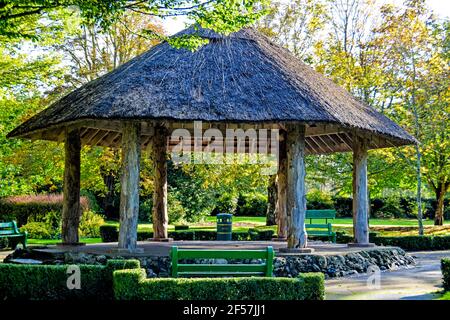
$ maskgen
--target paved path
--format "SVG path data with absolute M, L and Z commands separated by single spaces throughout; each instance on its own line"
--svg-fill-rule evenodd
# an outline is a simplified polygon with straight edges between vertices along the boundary
M 11 253 L 14 251 L 11 250 L 0 250 L 0 263 L 4 261 L 2 260 Z
M 268 246 L 272 246 L 279 256 L 283 255 L 278 249 L 286 247 L 286 242 L 276 241 L 172 241 L 168 242 L 148 241 L 137 241 L 139 251 L 133 253 L 129 253 L 118 250 L 118 242 L 92 244 L 88 244 L 83 246 L 64 246 L 50 245 L 43 249 L 35 249 L 35 251 L 40 252 L 56 254 L 67 252 L 77 252 L 138 257 L 141 256 L 168 256 L 172 246 L 177 246 L 185 248 L 202 249 L 264 249 Z M 364 250 L 370 250 L 379 248 L 380 247 L 368 248 L 349 247 L 345 244 L 332 244 L 319 241 L 308 241 L 308 247 L 315 250 L 312 254 L 328 255 L 343 254 L 351 252 L 356 252 Z
M 378 289 L 373 275 L 360 275 L 336 279 L 326 280 L 326 298 L 330 300 L 426 300 L 435 298 L 438 291 L 442 290 L 442 275 L 440 269 L 440 259 L 444 257 L 450 257 L 450 250 L 446 251 L 424 252 L 411 252 L 410 254 L 416 257 L 417 262 L 417 266 L 411 268 L 392 271 L 381 272 Z

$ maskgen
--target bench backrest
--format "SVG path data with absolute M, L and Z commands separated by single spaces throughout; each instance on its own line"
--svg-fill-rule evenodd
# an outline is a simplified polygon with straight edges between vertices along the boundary
M 336 215 L 336 211 L 334 210 L 330 210 L 326 209 L 328 210 L 307 210 L 306 213 L 306 219 L 310 219 L 310 223 L 312 223 L 312 219 L 324 219 L 326 220 L 325 223 L 328 223 L 328 219 L 335 219 Z
M 173 246 L 171 251 L 172 267 L 172 277 L 185 276 L 189 277 L 198 276 L 265 276 L 272 277 L 274 252 L 272 247 L 270 246 L 263 250 L 226 250 L 204 249 L 184 249 Z M 180 264 L 179 261 L 190 259 L 262 259 L 264 263 L 252 264 L 246 264 L 242 263 L 234 264 L 210 264 L 186 263 Z
M 0 222 L 0 236 L 3 235 L 12 235 L 20 233 L 17 227 L 17 225 L 15 221 L 10 221 L 12 222 Z

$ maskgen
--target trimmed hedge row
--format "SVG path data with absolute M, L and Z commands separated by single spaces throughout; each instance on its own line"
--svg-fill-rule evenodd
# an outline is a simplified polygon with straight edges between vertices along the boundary
M 234 278 L 146 278 L 145 269 L 134 269 L 114 271 L 114 291 L 116 300 L 323 300 L 325 295 L 324 282 L 324 275 L 320 273 L 303 274 L 296 278 L 268 278 L 258 277 Z
M 437 250 L 446 250 L 450 249 L 450 236 L 407 236 L 393 237 L 379 236 L 375 236 L 369 240 L 377 245 L 392 246 L 396 246 L 408 251 Z
M 113 271 L 121 269 L 133 269 L 140 268 L 140 264 L 138 260 L 108 260 L 106 266 L 98 265 L 79 265 L 80 271 L 80 289 L 75 289 L 71 290 L 67 288 L 68 277 L 72 274 L 68 272 L 68 265 L 31 265 L 9 264 L 8 263 L 0 264 L 0 301 L 5 300 L 27 299 L 28 300 L 85 300 L 89 299 L 100 300 L 110 300 L 114 298 L 113 285 Z
M 422 251 L 445 250 L 450 250 L 450 236 L 400 236 L 396 237 L 392 236 L 380 236 L 375 232 L 369 232 L 369 241 L 377 245 L 388 246 L 392 246 L 399 247 L 407 251 Z M 337 243 L 345 244 L 353 242 L 353 237 L 345 232 L 337 232 Z
M 443 282 L 444 290 L 449 291 L 450 291 L 450 258 L 446 258 L 441 260 L 441 267 L 443 278 Z
M 217 239 L 217 234 L 215 230 L 181 230 L 177 231 L 170 231 L 167 235 L 175 240 L 194 240 L 213 241 Z M 257 240 L 268 240 L 272 239 L 274 232 L 273 230 L 253 228 L 248 231 L 232 232 L 232 239 L 236 241 Z M 103 242 L 118 242 L 118 230 L 117 226 L 105 225 L 100 227 L 100 235 Z M 153 232 L 149 231 L 138 231 L 137 236 L 137 241 L 143 241 L 153 237 Z
M 30 195 L 28 196 L 24 196 L 5 198 L 0 198 L 0 221 L 10 221 L 15 220 L 18 224 L 19 227 L 31 221 L 38 222 L 45 221 L 48 214 L 55 211 L 59 216 L 63 205 L 62 200 L 62 195 Z M 83 211 L 89 210 L 89 200 L 85 197 L 80 197 L 81 206 Z

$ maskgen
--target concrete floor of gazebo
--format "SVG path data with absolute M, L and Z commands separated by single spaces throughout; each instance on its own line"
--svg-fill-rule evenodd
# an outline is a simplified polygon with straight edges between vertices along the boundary
M 286 243 L 278 241 L 173 241 L 167 242 L 145 241 L 138 241 L 138 248 L 142 252 L 126 253 L 117 249 L 117 242 L 93 244 L 89 244 L 82 246 L 66 246 L 50 245 L 45 248 L 35 249 L 35 251 L 44 252 L 54 254 L 67 252 L 80 253 L 78 252 L 101 255 L 102 254 L 112 256 L 118 255 L 123 256 L 131 256 L 135 257 L 144 256 L 169 256 L 170 248 L 174 246 L 197 249 L 234 249 L 238 250 L 251 249 L 261 249 L 269 246 L 273 247 L 277 256 L 287 255 L 279 252 L 279 248 L 286 248 Z M 364 250 L 373 250 L 377 248 L 351 248 L 344 244 L 336 244 L 317 241 L 311 241 L 308 246 L 314 249 L 314 253 L 307 253 L 307 255 L 315 254 L 320 255 L 341 255 L 352 252 L 358 252 Z M 289 253 L 290 257 L 295 254 Z

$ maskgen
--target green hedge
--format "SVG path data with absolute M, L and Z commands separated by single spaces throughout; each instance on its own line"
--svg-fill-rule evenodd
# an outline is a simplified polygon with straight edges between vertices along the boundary
M 46 221 L 46 217 L 49 213 L 56 212 L 60 215 L 62 208 L 62 195 L 28 195 L 26 196 L 20 196 L 0 199 L 0 221 L 10 221 L 14 220 L 18 223 L 19 227 L 29 222 L 41 222 Z M 85 197 L 80 197 L 80 199 L 82 210 L 89 210 L 89 200 Z
M 215 230 L 182 230 L 178 231 L 171 231 L 168 233 L 169 237 L 175 240 L 194 240 L 213 241 L 217 239 L 217 234 Z M 255 240 L 270 240 L 274 234 L 273 230 L 253 228 L 248 231 L 232 232 L 232 240 L 238 241 Z M 102 239 L 102 242 L 118 242 L 118 230 L 117 226 L 105 225 L 100 227 L 100 235 Z M 149 231 L 138 231 L 137 236 L 137 241 L 143 241 L 153 237 L 153 232 Z
M 378 245 L 399 247 L 407 251 L 421 251 L 444 250 L 450 250 L 450 236 L 396 236 L 381 236 L 375 232 L 369 232 L 369 241 Z M 337 243 L 346 244 L 353 241 L 353 237 L 345 232 L 337 232 Z
M 324 275 L 320 273 L 303 274 L 296 278 L 269 278 L 257 277 L 235 278 L 152 278 L 146 279 L 144 269 L 135 269 L 133 270 L 122 270 L 114 272 L 114 290 L 116 299 L 121 300 L 323 300 L 325 295 L 324 284 Z
M 375 236 L 370 239 L 373 243 L 378 245 L 391 246 L 396 246 L 408 251 L 436 250 L 450 250 L 450 236 L 405 236 L 393 237 L 379 236 Z
M 443 282 L 444 290 L 449 291 L 450 291 L 450 258 L 446 258 L 441 260 L 441 267 L 443 278 Z
M 100 300 L 109 300 L 114 298 L 112 274 L 115 270 L 124 269 L 133 269 L 140 268 L 140 264 L 138 260 L 108 260 L 106 266 L 98 265 L 79 265 L 81 278 L 81 288 L 69 290 L 67 287 L 67 280 L 70 275 L 67 272 L 68 265 L 38 265 L 0 264 L 0 301 L 5 300 L 27 299 L 28 300 L 81 300 L 91 299 Z

